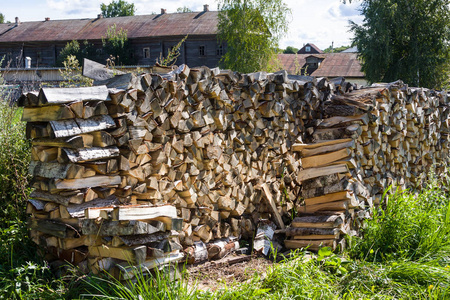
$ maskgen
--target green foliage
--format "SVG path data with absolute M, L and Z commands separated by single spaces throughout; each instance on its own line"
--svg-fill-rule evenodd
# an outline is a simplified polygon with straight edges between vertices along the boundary
M 106 37 L 102 37 L 102 41 L 103 47 L 109 56 L 115 57 L 115 65 L 130 65 L 134 63 L 134 61 L 131 57 L 131 50 L 127 36 L 127 31 L 122 28 L 118 30 L 116 24 L 115 24 L 107 29 Z
M 343 51 L 349 48 L 350 48 L 350 46 L 346 46 L 334 47 L 330 45 L 330 46 L 322 51 L 325 53 L 338 53 Z
M 132 270 L 135 281 L 121 282 L 108 274 L 101 277 L 96 276 L 86 278 L 83 284 L 85 293 L 81 295 L 86 298 L 99 299 L 156 299 L 198 299 L 199 292 L 187 285 L 187 281 L 181 280 L 174 280 L 169 271 L 164 269 L 160 271 L 156 269 L 154 275 L 150 275 L 143 270 L 139 269 Z
M 0 220 L 8 219 L 12 217 L 23 218 L 28 194 L 29 193 L 28 182 L 30 178 L 27 171 L 30 158 L 31 149 L 29 141 L 25 137 L 25 122 L 20 122 L 21 114 L 21 109 L 11 106 L 2 99 L 6 99 L 5 95 L 0 95 Z
M 121 0 L 117 0 L 119 1 L 113 1 L 109 4 L 107 5 L 103 3 L 100 6 L 103 17 L 109 18 L 111 17 L 130 16 L 134 16 L 136 11 L 134 4 Z
M 163 57 L 161 52 L 159 58 L 157 61 L 158 64 L 162 66 L 171 66 L 175 64 L 177 60 L 177 59 L 180 55 L 180 50 L 182 45 L 186 40 L 189 36 L 187 34 L 183 39 L 178 42 L 175 46 L 170 49 L 169 49 L 168 53 L 166 57 Z
M 74 40 L 67 43 L 60 53 L 58 57 L 56 62 L 56 66 L 63 67 L 69 56 L 74 56 L 80 62 L 85 58 L 97 61 L 99 60 L 96 50 L 94 45 L 85 40 L 81 46 L 78 41 Z
M 285 50 L 284 49 L 282 53 L 287 54 L 295 54 L 297 53 L 299 49 L 292 46 L 287 46 Z
M 401 79 L 410 85 L 434 88 L 440 88 L 447 82 L 450 68 L 450 53 L 449 49 L 450 31 L 450 9 L 448 0 L 366 0 L 362 2 L 361 11 L 365 18 L 362 26 L 351 22 L 351 29 L 355 36 L 352 42 L 358 46 L 362 63 L 362 69 L 370 82 L 384 81 L 389 82 Z
M 290 10 L 282 0 L 219 0 L 218 35 L 219 40 L 227 43 L 227 50 L 222 58 L 221 63 L 222 67 L 245 73 L 262 70 L 266 70 L 270 61 L 274 58 L 278 44 L 280 38 L 284 36 L 288 28 L 288 21 L 287 19 L 290 14 Z
M 0 24 L 6 23 L 5 22 L 5 17 L 3 13 L 0 13 Z
M 88 86 L 92 86 L 93 80 L 82 75 L 82 69 L 77 58 L 73 55 L 69 55 L 63 63 L 64 68 L 59 70 L 61 76 L 64 80 L 60 84 L 61 87 L 67 87 Z
M 178 13 L 182 13 L 193 12 L 189 7 L 185 6 L 181 7 L 178 7 L 176 12 Z
M 420 260 L 430 261 L 435 260 L 450 260 L 450 241 L 448 237 L 450 233 L 450 204 L 449 195 L 442 190 L 442 183 L 432 182 L 428 188 L 416 196 L 410 193 L 396 193 L 385 200 L 385 208 L 380 208 L 374 212 L 373 219 L 368 221 L 363 231 L 364 238 L 355 241 L 355 246 L 352 251 L 352 255 L 372 261 L 382 261 L 395 259 Z

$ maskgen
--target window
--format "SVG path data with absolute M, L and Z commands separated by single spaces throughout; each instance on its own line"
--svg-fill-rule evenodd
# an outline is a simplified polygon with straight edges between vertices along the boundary
M 150 58 L 150 49 L 148 48 L 143 48 L 143 58 L 146 59 Z
M 218 45 L 216 52 L 217 56 L 222 56 L 223 54 L 223 45 Z
M 311 47 L 310 46 L 306 46 L 305 49 L 306 52 L 311 52 Z
M 205 48 L 205 46 L 199 46 L 199 56 L 203 56 L 207 55 L 204 53 L 206 53 Z

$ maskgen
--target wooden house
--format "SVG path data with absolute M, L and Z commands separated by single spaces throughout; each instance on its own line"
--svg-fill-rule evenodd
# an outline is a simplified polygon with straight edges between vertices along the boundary
M 320 54 L 279 54 L 278 57 L 282 66 L 289 74 L 306 75 L 318 77 L 325 77 L 329 78 L 344 77 L 348 81 L 362 85 L 368 85 L 364 74 L 361 70 L 361 65 L 358 59 L 358 53 L 324 53 Z
M 188 35 L 186 42 L 182 45 L 177 64 L 185 63 L 191 66 L 205 65 L 209 67 L 216 67 L 227 45 L 217 42 L 217 35 L 218 11 L 209 11 L 209 6 L 205 4 L 203 12 L 177 13 L 166 13 L 166 9 L 162 9 L 160 14 L 105 18 L 100 15 L 93 19 L 53 20 L 47 18 L 41 21 L 21 22 L 17 17 L 15 23 L 0 24 L 0 57 L 5 57 L 2 68 L 10 61 L 10 67 L 17 68 L 25 68 L 26 57 L 32 58 L 30 68 L 55 66 L 56 61 L 60 52 L 69 41 L 76 40 L 80 42 L 87 41 L 95 45 L 96 51 L 106 59 L 108 54 L 102 52 L 102 37 L 106 36 L 107 29 L 115 24 L 118 30 L 122 28 L 127 31 L 127 36 L 132 48 L 131 55 L 137 65 L 153 65 L 160 56 L 166 56 L 169 50 L 177 44 L 184 37 Z

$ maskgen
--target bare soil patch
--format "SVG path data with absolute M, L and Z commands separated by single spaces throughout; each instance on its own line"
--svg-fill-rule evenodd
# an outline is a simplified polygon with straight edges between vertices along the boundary
M 257 274 L 262 277 L 265 277 L 267 271 L 273 264 L 273 262 L 263 257 L 251 256 L 249 260 L 236 263 L 230 265 L 226 262 L 229 260 L 234 260 L 245 256 L 231 255 L 220 260 L 211 262 L 204 263 L 188 267 L 187 269 L 189 285 L 197 288 L 197 289 L 214 291 L 219 288 L 235 283 L 241 283 L 249 280 Z

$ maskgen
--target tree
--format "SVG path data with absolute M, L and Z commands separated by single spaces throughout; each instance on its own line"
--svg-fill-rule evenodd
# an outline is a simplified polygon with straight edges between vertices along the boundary
M 227 49 L 221 60 L 222 67 L 246 73 L 267 69 L 269 63 L 275 55 L 279 40 L 286 34 L 289 23 L 287 19 L 290 14 L 290 10 L 282 0 L 219 0 L 218 31 L 218 38 L 220 42 L 226 42 Z
M 109 18 L 110 17 L 130 16 L 134 16 L 136 11 L 135 7 L 133 3 L 126 3 L 128 2 L 121 0 L 117 0 L 119 1 L 113 1 L 109 4 L 107 5 L 103 3 L 100 6 L 103 17 Z
M 5 17 L 1 12 L 0 14 L 0 24 L 6 23 L 5 22 Z
M 94 45 L 86 40 L 81 44 L 78 41 L 74 40 L 67 43 L 64 48 L 60 52 L 56 61 L 56 66 L 63 67 L 65 62 L 67 61 L 69 56 L 74 56 L 77 61 L 82 62 L 84 57 L 96 61 L 100 61 L 100 59 L 94 46 Z
M 361 26 L 351 22 L 351 29 L 355 35 L 353 41 L 358 47 L 362 61 L 362 69 L 370 82 L 383 81 L 392 81 L 400 79 L 411 85 L 433 88 L 440 88 L 449 80 L 448 73 L 450 66 L 449 42 L 450 38 L 450 17 L 448 0 L 363 0 L 361 10 L 365 20 Z
M 297 53 L 299 49 L 292 46 L 287 46 L 285 50 L 283 50 L 283 53 L 286 54 L 295 54 Z
M 351 47 L 349 46 L 345 46 L 335 47 L 331 45 L 330 46 L 322 51 L 325 53 L 338 53 L 343 51 Z
M 115 24 L 107 29 L 106 37 L 102 37 L 102 41 L 103 47 L 107 53 L 109 55 L 114 57 L 115 63 L 117 65 L 129 65 L 135 63 L 131 56 L 131 51 L 127 36 L 127 31 L 122 28 L 118 30 L 116 24 Z
M 177 9 L 177 13 L 183 13 L 192 12 L 192 10 L 186 6 L 182 6 L 184 7 L 178 7 Z

